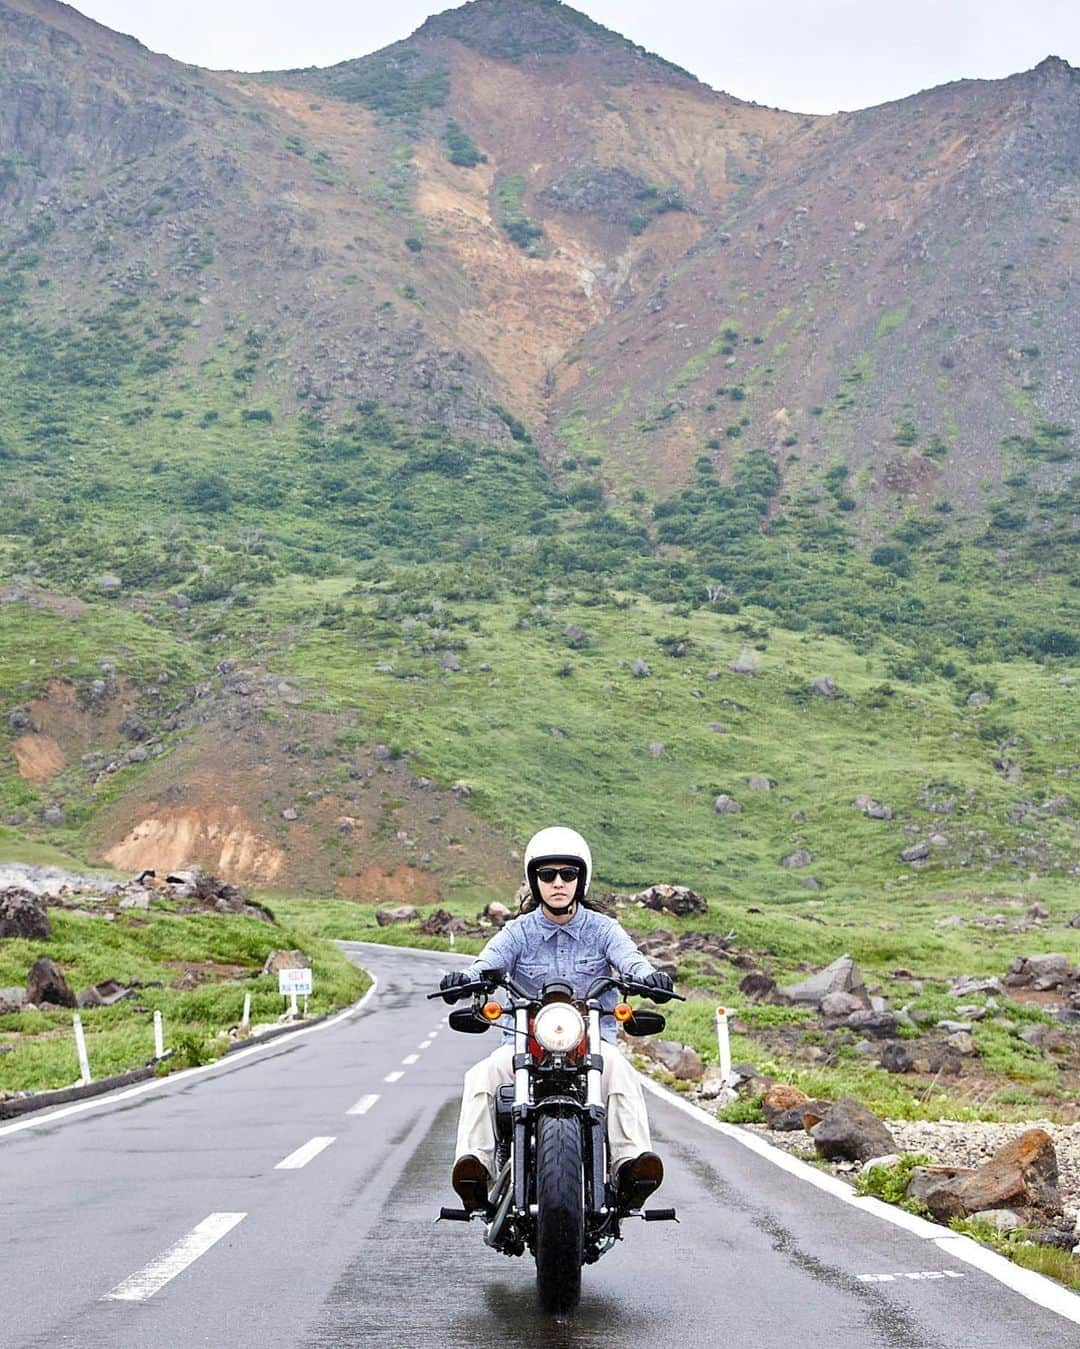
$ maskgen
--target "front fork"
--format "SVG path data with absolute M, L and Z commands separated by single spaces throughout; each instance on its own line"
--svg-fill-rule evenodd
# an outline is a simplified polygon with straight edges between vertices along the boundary
M 594 1006 L 587 1009 L 587 1043 L 588 1047 L 586 1101 L 590 1139 L 591 1173 L 586 1179 L 591 1215 L 598 1220 L 607 1214 L 606 1115 L 603 1101 L 602 1078 L 603 1074 L 602 1041 L 600 1026 L 601 1008 Z M 516 1009 L 514 1044 L 513 1178 L 514 1206 L 521 1213 L 527 1212 L 529 1201 L 526 1159 L 527 1143 L 527 1120 L 532 1099 L 531 1086 L 531 1057 L 528 1052 L 529 1012 L 527 1007 Z

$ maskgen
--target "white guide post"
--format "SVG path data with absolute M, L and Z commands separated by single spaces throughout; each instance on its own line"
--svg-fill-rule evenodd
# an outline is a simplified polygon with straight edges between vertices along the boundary
M 81 1085 L 89 1085 L 92 1081 L 85 1039 L 81 1018 L 76 1012 L 73 1016 L 73 1023 L 80 1074 Z
M 155 1058 L 161 1060 L 164 1056 L 164 1049 L 163 1026 L 162 1014 L 160 1010 L 155 1010 L 153 1015 Z
M 242 1029 L 248 1029 L 250 1026 L 251 1000 L 251 994 L 245 992 L 242 1018 L 240 1024 Z
M 293 1016 L 298 1016 L 298 1010 L 297 995 L 295 990 L 292 990 L 290 997 L 290 1011 Z
M 726 1084 L 730 1080 L 732 1068 L 727 1010 L 721 1006 L 716 1009 L 715 1017 L 718 1048 L 718 1055 L 719 1067 L 722 1081 Z

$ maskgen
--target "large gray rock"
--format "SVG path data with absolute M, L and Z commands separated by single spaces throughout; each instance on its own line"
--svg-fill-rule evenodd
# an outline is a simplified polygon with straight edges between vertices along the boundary
M 46 956 L 41 956 L 31 967 L 28 975 L 26 995 L 28 1002 L 38 1005 L 46 1004 L 65 1007 L 74 1007 L 77 1003 L 75 997 L 67 983 L 66 979 L 56 962 Z
M 864 982 L 858 967 L 850 955 L 845 954 L 820 971 L 797 983 L 783 987 L 779 990 L 789 1001 L 819 1007 L 824 997 L 831 993 L 838 992 L 852 993 L 861 998 L 864 1004 L 867 1000 Z
M 418 910 L 413 905 L 403 905 L 390 908 L 377 908 L 374 913 L 377 924 L 381 927 L 397 923 L 410 922 L 416 920 L 418 916 Z
M 797 869 L 810 865 L 813 860 L 812 854 L 807 849 L 797 849 L 781 859 L 781 866 L 787 869 Z
M 51 926 L 43 898 L 29 891 L 19 888 L 10 888 L 0 893 L 0 938 L 19 938 L 29 940 L 43 940 L 51 936 Z
M 0 988 L 0 1015 L 21 1010 L 27 1001 L 26 991 L 23 987 L 12 987 Z
M 854 994 L 842 991 L 835 991 L 825 995 L 821 1000 L 820 1009 L 822 1015 L 828 1018 L 844 1019 L 852 1014 L 865 1008 L 864 1001 Z
M 810 691 L 818 696 L 831 700 L 838 697 L 839 691 L 837 684 L 830 676 L 818 676 L 811 679 L 809 685 Z
M 261 973 L 264 975 L 277 973 L 281 970 L 311 968 L 311 959 L 299 950 L 274 949 L 270 951 L 264 963 Z
M 846 1019 L 844 1024 L 859 1035 L 882 1038 L 896 1035 L 899 1023 L 899 1019 L 896 1013 L 889 1010 L 876 1010 L 872 1008 L 853 1012 Z
M 811 1132 L 818 1155 L 830 1160 L 864 1161 L 888 1153 L 897 1152 L 897 1145 L 890 1131 L 880 1119 L 854 1098 L 846 1097 L 838 1100 L 820 1123 L 814 1126 Z
M 714 809 L 716 813 L 725 814 L 735 814 L 741 812 L 742 806 L 733 798 L 730 795 L 722 793 L 714 799 Z

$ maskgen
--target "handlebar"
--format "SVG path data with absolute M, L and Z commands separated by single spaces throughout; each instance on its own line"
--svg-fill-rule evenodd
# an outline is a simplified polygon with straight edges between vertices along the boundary
M 440 989 L 427 995 L 427 1000 L 442 999 L 449 1004 L 480 994 L 489 992 L 495 987 L 503 987 L 515 998 L 523 1002 L 535 1002 L 538 995 L 528 993 L 513 981 L 509 975 L 493 970 L 487 970 L 469 982 L 444 991 Z M 673 1000 L 686 1001 L 685 997 L 672 991 L 659 990 L 627 976 L 603 976 L 593 981 L 584 995 L 583 1002 L 591 1002 L 612 988 L 618 989 L 626 996 L 641 996 L 657 1003 Z

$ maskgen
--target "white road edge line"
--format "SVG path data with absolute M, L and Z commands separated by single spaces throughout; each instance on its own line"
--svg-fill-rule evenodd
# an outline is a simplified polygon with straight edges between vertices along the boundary
M 277 1164 L 274 1169 L 299 1169 L 305 1166 L 329 1146 L 337 1140 L 334 1136 L 322 1136 L 313 1138 L 290 1154 Z
M 415 1064 L 419 1058 L 419 1054 L 415 1053 L 411 1053 L 403 1058 L 401 1062 L 403 1066 L 409 1066 Z
M 143 1301 L 149 1298 L 206 1252 L 247 1216 L 245 1212 L 219 1212 L 210 1215 L 156 1259 L 117 1285 L 99 1300 Z
M 924 1239 L 931 1240 L 945 1253 L 977 1268 L 1032 1302 L 1080 1325 L 1080 1297 L 1044 1276 L 1018 1266 L 966 1236 L 943 1236 L 940 1226 L 873 1198 L 857 1196 L 852 1188 L 837 1178 L 820 1172 L 808 1164 L 780 1150 L 758 1136 L 718 1120 L 708 1112 L 669 1091 L 644 1074 L 639 1074 L 643 1087 L 652 1094 L 757 1154 L 767 1161 L 799 1179 L 831 1194 L 850 1206 L 864 1211 Z
M 395 1070 L 386 1075 L 383 1080 L 387 1083 L 394 1083 L 401 1079 L 404 1075 L 403 1071 Z
M 378 1094 L 369 1094 L 362 1097 L 352 1106 L 346 1112 L 347 1115 L 363 1115 L 367 1113 L 380 1098 Z
M 214 1062 L 146 1081 L 120 1091 L 110 1092 L 65 1106 L 33 1113 L 13 1123 L 0 1126 L 0 1138 L 27 1129 L 50 1125 L 65 1118 L 106 1105 L 134 1098 L 168 1085 L 172 1085 L 218 1071 L 227 1071 L 236 1064 L 266 1050 L 285 1046 L 304 1036 L 332 1028 L 361 1010 L 378 989 L 378 980 L 372 975 L 372 985 L 359 1000 L 336 1015 L 313 1026 L 301 1027 L 287 1035 L 277 1037 L 263 1044 L 254 1044 Z

